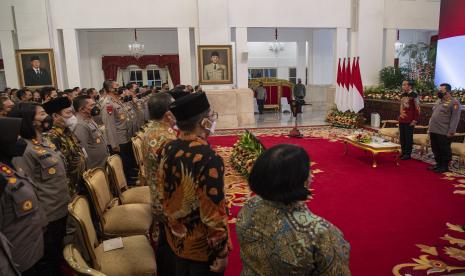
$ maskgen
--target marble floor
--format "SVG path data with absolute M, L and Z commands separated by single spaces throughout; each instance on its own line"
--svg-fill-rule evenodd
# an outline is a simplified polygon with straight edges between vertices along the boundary
M 270 110 L 266 110 L 263 114 L 255 114 L 255 123 L 247 125 L 240 125 L 239 128 L 259 128 L 276 127 L 280 127 L 293 126 L 295 122 L 295 118 L 293 117 L 291 113 L 278 113 L 274 111 Z M 304 126 L 319 125 L 326 125 L 325 119 L 327 112 L 326 110 L 319 108 L 317 109 L 309 105 L 305 105 L 307 106 L 303 106 L 303 113 L 299 114 L 297 118 L 298 121 L 298 125 Z

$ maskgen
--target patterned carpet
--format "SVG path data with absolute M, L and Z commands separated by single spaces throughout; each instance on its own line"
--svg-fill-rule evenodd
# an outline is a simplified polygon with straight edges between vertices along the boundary
M 351 261 L 351 268 L 353 275 L 465 275 L 465 231 L 461 228 L 465 223 L 465 175 L 455 172 L 439 175 L 426 171 L 427 163 L 432 163 L 432 155 L 425 155 L 421 159 L 416 149 L 413 157 L 419 159 L 403 162 L 399 168 L 394 165 L 392 156 L 380 156 L 378 169 L 371 169 L 369 159 L 361 150 L 351 149 L 349 156 L 343 157 L 338 155 L 343 147 L 338 138 L 352 134 L 355 130 L 339 129 L 326 126 L 319 127 L 302 127 L 303 139 L 290 138 L 285 136 L 291 128 L 257 129 L 250 130 L 268 147 L 280 143 L 291 143 L 303 146 L 312 156 L 312 166 L 314 198 L 308 202 L 311 209 L 337 225 L 345 234 L 352 246 Z M 226 275 L 239 275 L 241 270 L 240 251 L 235 235 L 234 223 L 238 212 L 251 193 L 245 179 L 231 168 L 229 158 L 233 145 L 243 130 L 221 130 L 208 139 L 224 159 L 226 167 L 225 178 L 227 198 L 231 213 L 230 221 L 234 247 Z M 370 182 L 362 191 L 360 185 Z M 351 219 L 344 215 L 345 211 L 351 214 Z M 350 198 L 340 195 L 345 192 Z

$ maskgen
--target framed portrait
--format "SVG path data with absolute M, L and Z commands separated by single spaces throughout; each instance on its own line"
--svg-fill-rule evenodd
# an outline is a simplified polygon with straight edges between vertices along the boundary
M 232 60 L 232 49 L 231 45 L 199 45 L 198 48 L 199 84 L 229 84 L 233 83 Z
M 25 50 L 16 50 L 16 57 L 19 77 L 20 87 L 39 88 L 46 86 L 51 86 L 56 87 L 56 73 L 53 49 L 29 49 Z

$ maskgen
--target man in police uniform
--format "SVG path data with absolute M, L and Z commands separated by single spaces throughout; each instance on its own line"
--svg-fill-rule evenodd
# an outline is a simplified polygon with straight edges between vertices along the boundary
M 73 196 L 83 191 L 84 185 L 82 175 L 86 169 L 86 157 L 85 153 L 80 145 L 78 140 L 70 128 L 71 126 L 75 126 L 77 120 L 72 111 L 71 101 L 65 97 L 54 99 L 44 104 L 43 106 L 45 110 L 53 119 L 53 127 L 47 134 L 47 138 L 57 147 L 57 151 L 61 152 L 65 158 L 67 171 L 70 182 L 69 184 L 70 196 Z
M 37 264 L 42 257 L 44 248 L 43 237 L 43 228 L 47 224 L 34 189 L 34 184 L 30 178 L 26 177 L 23 173 L 16 170 L 12 163 L 12 158 L 23 154 L 28 144 L 23 140 L 18 138 L 21 124 L 21 119 L 15 118 L 0 118 L 0 129 L 8 130 L 0 136 L 0 230 L 12 245 L 11 256 L 14 263 L 19 266 L 17 268 L 24 275 L 40 275 Z M 12 275 L 14 274 L 3 274 L 3 269 L 0 260 L 0 275 Z
M 219 54 L 216 50 L 211 53 L 211 63 L 204 66 L 204 80 L 226 80 L 227 78 L 227 69 L 225 65 L 219 63 L 220 59 Z
M 303 85 L 301 80 L 299 77 L 298 82 L 294 87 L 293 90 L 294 97 L 297 101 L 297 99 L 304 100 L 304 99 L 306 95 L 306 90 L 305 85 Z
M 461 106 L 458 100 L 453 98 L 450 93 L 451 89 L 451 85 L 446 83 L 440 85 L 438 96 L 439 99 L 433 108 L 433 113 L 430 119 L 429 128 L 431 146 L 436 163 L 436 165 L 430 166 L 428 169 L 438 173 L 443 173 L 448 171 L 449 162 L 452 160 L 451 145 L 451 138 L 455 135 L 461 114 Z
M 137 174 L 133 169 L 132 165 L 135 161 L 134 157 L 130 138 L 132 137 L 132 123 L 130 120 L 130 115 L 128 112 L 117 91 L 118 85 L 114 80 L 106 80 L 103 85 L 107 95 L 102 105 L 103 109 L 101 113 L 102 115 L 102 120 L 105 126 L 107 142 L 111 149 L 112 153 L 121 155 L 125 174 L 129 186 L 135 184 L 134 178 L 136 178 Z
M 102 132 L 97 124 L 92 118 L 101 112 L 93 99 L 88 96 L 83 95 L 75 98 L 73 102 L 74 109 L 76 110 L 77 124 L 74 130 L 74 132 L 79 141 L 80 145 L 84 148 L 87 154 L 87 168 L 92 169 L 98 167 L 105 168 L 106 161 L 109 155 L 106 141 Z

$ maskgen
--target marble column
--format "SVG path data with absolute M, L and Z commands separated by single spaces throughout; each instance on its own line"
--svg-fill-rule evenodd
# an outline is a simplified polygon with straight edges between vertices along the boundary
M 66 70 L 65 70 L 69 88 L 75 87 L 77 86 L 81 86 L 80 70 L 79 63 L 80 58 L 79 55 L 79 49 L 78 42 L 77 33 L 75 29 L 63 29 L 63 39 L 64 49 L 66 64 Z
M 178 40 L 178 49 L 179 53 L 180 71 L 180 80 L 181 84 L 193 84 L 192 71 L 191 47 L 190 36 L 190 32 L 189 28 L 177 28 Z
M 392 28 L 388 29 L 384 29 L 384 57 L 383 61 L 384 66 L 394 66 L 395 52 L 395 44 L 397 40 L 397 29 L 393 29 Z
M 7 87 L 14 88 L 19 88 L 19 82 L 15 56 L 15 49 L 13 39 L 13 31 L 9 30 L 1 31 L 0 32 L 0 38 L 1 54 L 3 59 L 5 75 Z

